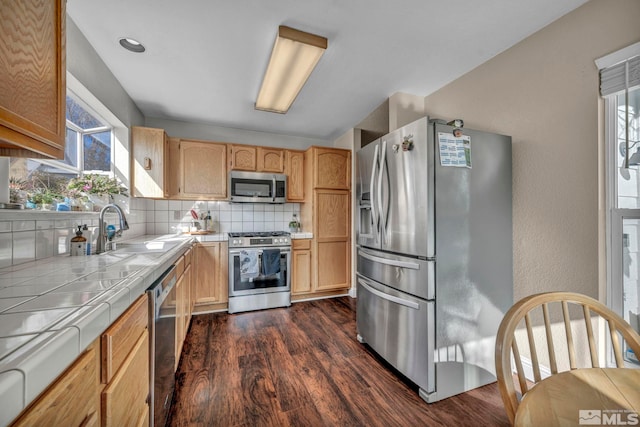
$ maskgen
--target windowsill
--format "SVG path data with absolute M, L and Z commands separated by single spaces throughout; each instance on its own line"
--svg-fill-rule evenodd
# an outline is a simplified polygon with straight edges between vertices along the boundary
M 50 211 L 26 209 L 18 210 L 9 209 L 5 210 L 0 210 L 0 220 L 49 220 L 70 219 L 84 217 L 98 218 L 99 212 L 81 211 Z

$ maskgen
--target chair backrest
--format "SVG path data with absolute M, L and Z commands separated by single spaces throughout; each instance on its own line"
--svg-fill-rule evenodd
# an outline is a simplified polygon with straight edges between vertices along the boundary
M 513 424 L 519 402 L 514 377 L 515 372 L 522 396 L 528 391 L 529 385 L 524 373 L 521 352 L 515 338 L 515 332 L 523 320 L 529 347 L 534 384 L 542 380 L 539 360 L 540 356 L 547 357 L 537 351 L 532 311 L 537 315 L 541 310 L 542 318 L 539 326 L 544 328 L 544 335 L 550 371 L 552 375 L 558 373 L 558 352 L 554 344 L 558 342 L 558 335 L 562 336 L 569 361 L 569 369 L 577 369 L 575 341 L 582 341 L 583 337 L 574 340 L 570 312 L 575 315 L 574 305 L 578 307 L 584 319 L 587 349 L 591 365 L 582 367 L 601 367 L 593 331 L 592 316 L 597 315 L 606 321 L 617 367 L 624 367 L 619 333 L 640 360 L 640 337 L 625 320 L 597 300 L 581 294 L 566 292 L 551 292 L 529 296 L 519 301 L 505 314 L 497 333 L 495 354 L 496 372 L 500 391 L 508 416 Z M 552 318 L 549 307 L 558 305 L 562 308 L 559 312 L 560 327 L 552 327 Z M 512 363 L 512 359 L 515 363 L 515 371 Z M 543 340 L 538 338 L 538 343 Z

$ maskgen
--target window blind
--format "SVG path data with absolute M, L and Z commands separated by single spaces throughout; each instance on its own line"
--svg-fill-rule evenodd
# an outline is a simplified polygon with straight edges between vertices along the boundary
M 602 97 L 629 89 L 640 87 L 640 56 L 635 56 L 627 60 L 601 70 L 600 73 L 600 89 Z

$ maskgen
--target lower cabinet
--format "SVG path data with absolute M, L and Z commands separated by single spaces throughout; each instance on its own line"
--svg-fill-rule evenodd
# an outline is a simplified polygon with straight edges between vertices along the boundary
M 148 403 L 150 379 L 149 368 L 148 295 L 144 294 L 77 358 L 75 362 L 14 421 L 13 426 L 149 426 L 149 408 Z
M 228 308 L 228 278 L 227 271 L 228 257 L 227 242 L 201 242 L 195 246 L 195 268 L 192 274 L 193 286 L 194 313 Z
M 292 259 L 291 288 L 292 296 L 309 293 L 312 291 L 312 281 L 311 283 L 312 272 L 311 268 L 312 264 L 311 239 L 294 239 L 292 242 Z
M 111 382 L 107 384 L 102 394 L 102 426 L 132 426 L 137 425 L 148 416 L 149 409 L 147 399 L 149 392 L 149 335 L 146 329 L 136 343 Z
M 12 425 L 16 426 L 100 426 L 100 383 L 99 379 L 100 353 L 99 341 L 95 341 L 75 362 L 72 366 L 59 377 L 57 381 L 44 392 Z

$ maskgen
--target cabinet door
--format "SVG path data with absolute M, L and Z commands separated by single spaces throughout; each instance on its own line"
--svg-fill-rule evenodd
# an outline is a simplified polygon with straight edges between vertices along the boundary
M 286 154 L 285 173 L 288 177 L 287 186 L 287 200 L 299 202 L 304 200 L 304 152 L 287 150 Z
M 135 301 L 130 308 L 117 319 L 101 336 L 101 345 L 102 359 L 101 378 L 103 383 L 109 383 L 115 374 L 120 368 L 136 342 L 148 327 L 148 299 L 146 293 Z
M 185 313 L 184 309 L 185 287 L 184 274 L 178 278 L 175 286 L 176 296 L 176 307 L 175 328 L 176 332 L 175 339 L 175 364 L 174 371 L 177 370 L 179 363 L 184 337 L 184 323 Z
M 314 190 L 314 223 L 315 259 L 317 264 L 315 285 L 317 290 L 329 290 L 350 287 L 350 266 L 351 260 L 350 237 L 350 191 L 338 190 Z
M 229 161 L 229 170 L 234 170 L 257 171 L 257 147 L 246 145 L 238 145 L 228 144 L 227 146 Z
M 224 304 L 228 303 L 228 284 L 227 265 L 228 255 L 226 242 L 208 242 L 200 243 L 196 248 L 196 260 L 197 270 L 195 276 L 196 281 L 195 290 L 196 294 L 195 299 L 195 304 L 199 310 L 203 305 Z
M 181 198 L 202 199 L 223 199 L 227 197 L 227 181 L 226 158 L 227 148 L 225 144 L 196 141 L 181 140 L 179 148 L 180 152 L 180 194 Z
M 131 194 L 135 197 L 160 198 L 168 197 L 169 194 L 167 185 L 168 167 L 167 161 L 169 148 L 167 134 L 161 129 L 141 127 L 132 127 L 131 154 Z
M 284 150 L 272 148 L 258 147 L 257 150 L 257 171 L 262 172 L 266 172 L 283 173 L 284 169 Z
M 63 158 L 65 145 L 66 59 L 65 45 L 66 41 L 65 27 L 66 23 L 66 0 L 22 2 L 5 0 L 0 3 L 0 69 L 0 156 Z
M 149 342 L 148 331 L 146 330 L 138 340 L 120 369 L 116 374 L 112 382 L 106 386 L 102 394 L 102 425 L 106 427 L 114 426 L 127 426 L 136 425 L 148 409 L 147 400 L 149 393 Z
M 99 386 L 99 347 L 96 340 L 56 381 L 52 386 L 45 391 L 12 426 L 63 426 L 98 425 L 100 417 Z
M 307 239 L 302 240 L 292 240 L 292 261 L 291 290 L 293 295 L 308 293 L 312 291 L 311 274 L 311 267 L 312 263 L 311 254 L 311 240 Z
M 314 159 L 314 188 L 341 189 L 350 189 L 351 177 L 351 154 L 349 150 L 326 148 L 313 147 Z

